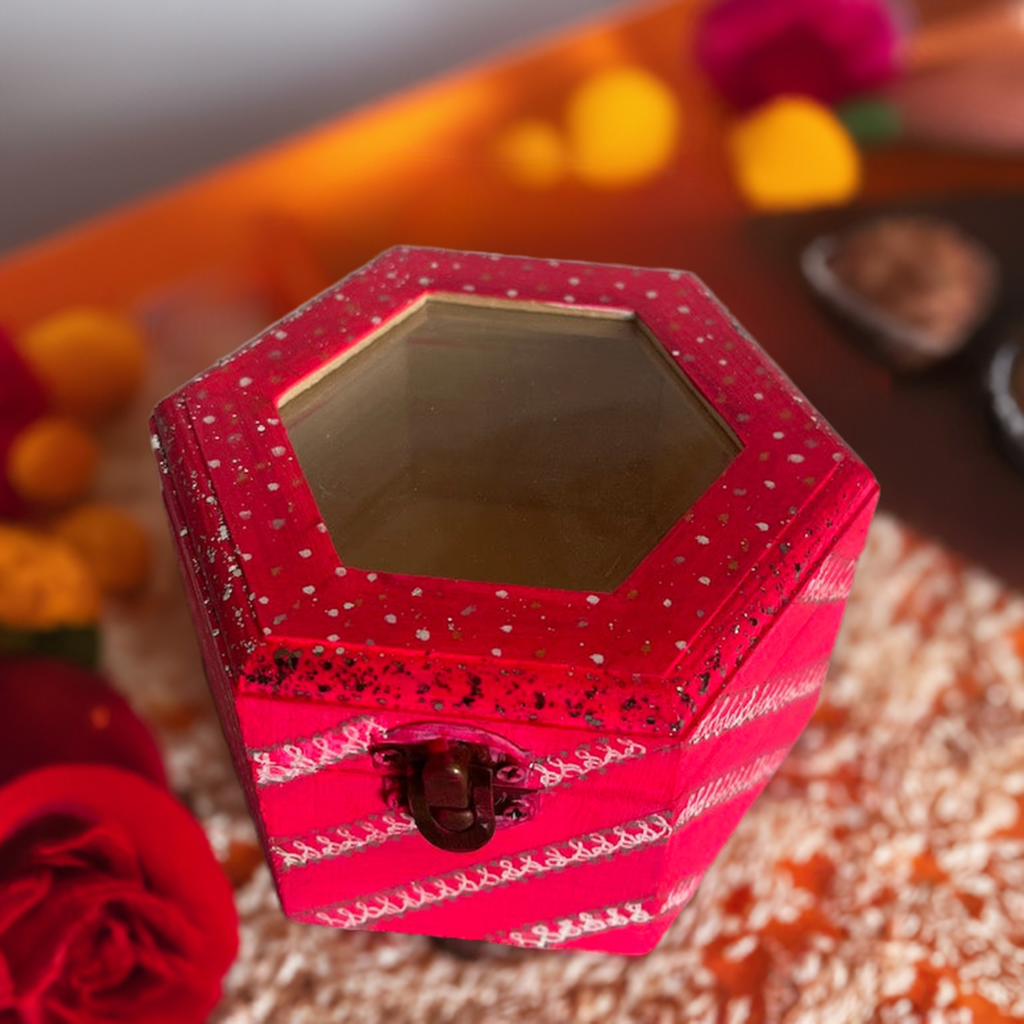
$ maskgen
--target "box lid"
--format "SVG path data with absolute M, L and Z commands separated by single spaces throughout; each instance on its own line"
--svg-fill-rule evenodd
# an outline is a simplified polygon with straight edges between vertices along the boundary
M 346 659 L 346 677 L 302 691 L 313 699 L 351 698 L 362 665 L 371 667 L 372 693 L 400 706 L 428 676 L 462 681 L 431 695 L 435 711 L 460 704 L 464 688 L 496 671 L 564 681 L 571 692 L 611 687 L 621 707 L 623 689 L 638 693 L 636 727 L 659 730 L 679 715 L 664 715 L 665 685 L 698 676 L 711 656 L 722 666 L 741 659 L 878 491 L 871 474 L 701 283 L 683 272 L 400 247 L 387 252 L 271 327 L 160 404 L 154 416 L 154 444 L 173 447 L 184 429 L 190 438 L 183 510 L 209 594 L 221 599 L 225 657 L 242 689 L 266 693 L 266 675 L 279 639 L 286 649 Z M 413 575 L 347 566 L 339 556 L 281 417 L 281 403 L 432 295 L 467 302 L 514 302 L 533 307 L 636 318 L 737 439 L 736 455 L 620 583 L 608 591 L 575 590 Z M 524 695 L 523 713 L 541 711 Z M 730 630 L 707 629 L 728 619 Z M 852 558 L 841 569 L 852 578 Z

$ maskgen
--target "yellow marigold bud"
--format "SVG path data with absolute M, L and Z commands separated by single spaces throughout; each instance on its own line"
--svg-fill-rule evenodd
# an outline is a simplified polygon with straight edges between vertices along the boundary
M 78 556 L 62 541 L 25 528 L 0 523 L 0 625 L 10 630 L 43 630 L 61 627 L 77 627 L 92 624 L 99 618 L 101 595 L 88 569 Z
M 73 549 L 88 567 L 103 593 L 110 595 L 125 595 L 137 590 L 145 580 L 148 571 L 150 558 L 148 537 L 134 518 L 115 507 L 98 504 L 87 504 L 75 508 L 57 520 L 52 527 L 53 533 Z
M 678 145 L 682 120 L 679 102 L 673 90 L 660 78 L 640 67 L 621 66 L 588 77 L 570 96 L 566 110 L 566 128 L 573 170 L 583 182 L 599 187 L 618 188 L 640 184 L 652 178 L 668 165 Z
M 809 98 L 796 96 L 782 96 L 765 104 L 735 123 L 727 139 L 728 152 L 736 186 L 748 204 L 758 210 L 799 210 L 848 202 L 857 194 L 861 180 L 860 154 L 850 134 L 829 108 Z
M 529 119 L 517 122 L 508 127 L 496 140 L 494 150 L 496 159 L 504 172 L 518 184 L 531 189 L 542 189 L 554 186 L 564 177 L 566 170 L 566 157 L 564 144 L 556 128 L 548 122 L 540 119 Z
M 97 444 L 91 435 L 72 419 L 55 416 L 44 416 L 27 425 L 13 439 L 7 453 L 5 470 L 10 485 L 23 500 L 31 504 L 47 506 L 61 506 L 80 498 L 91 485 L 99 457 Z
M 137 327 L 125 317 L 101 310 L 83 308 L 64 311 L 39 322 L 16 339 L 19 352 L 42 382 L 55 411 L 92 423 L 101 422 L 124 408 L 142 383 L 146 361 L 145 341 Z

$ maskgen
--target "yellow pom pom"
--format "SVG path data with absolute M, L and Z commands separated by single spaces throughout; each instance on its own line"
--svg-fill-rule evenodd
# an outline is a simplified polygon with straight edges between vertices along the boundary
M 758 210 L 798 210 L 848 202 L 857 194 L 861 180 L 860 154 L 848 131 L 828 108 L 808 97 L 784 96 L 771 101 L 737 122 L 728 137 L 728 151 L 737 188 L 749 205 Z
M 132 398 L 142 381 L 146 362 L 145 341 L 136 326 L 124 317 L 100 310 L 74 309 L 53 316 L 35 325 L 15 340 L 20 353 L 42 382 L 55 411 L 93 423 L 101 422 L 123 409 Z
M 572 166 L 577 176 L 587 184 L 605 188 L 627 187 L 647 181 L 665 168 L 674 154 L 681 131 L 681 109 L 675 93 L 662 79 L 639 67 L 623 66 L 593 75 L 584 81 L 570 96 L 566 110 L 566 127 Z
M 77 507 L 57 520 L 52 527 L 54 534 L 74 550 L 88 567 L 103 593 L 109 595 L 125 595 L 137 590 L 145 580 L 149 565 L 149 542 L 145 533 L 133 518 L 117 508 L 98 504 L 88 504 Z
M 544 189 L 554 186 L 564 177 L 566 170 L 566 155 L 563 140 L 554 126 L 546 121 L 538 119 L 528 119 L 513 124 L 497 138 L 494 149 L 496 158 L 507 175 L 519 185 L 533 189 Z
M 7 452 L 6 473 L 11 487 L 26 503 L 45 506 L 61 506 L 80 498 L 91 485 L 98 461 L 98 447 L 92 436 L 73 420 L 64 417 L 44 416 L 32 422 L 15 435 Z
M 62 542 L 26 529 L 0 524 L 0 625 L 9 630 L 44 630 L 65 627 L 82 627 L 97 621 L 100 609 L 99 592 L 88 570 L 75 553 Z

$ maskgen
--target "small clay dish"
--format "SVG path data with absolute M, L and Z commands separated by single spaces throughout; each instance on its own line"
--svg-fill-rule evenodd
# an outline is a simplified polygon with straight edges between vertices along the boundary
M 990 316 L 998 293 L 999 265 L 987 248 L 952 224 L 935 217 L 911 214 L 892 214 L 873 218 L 839 233 L 818 238 L 802 253 L 802 270 L 809 283 L 823 301 L 853 327 L 872 353 L 892 369 L 911 372 L 925 369 L 960 352 Z
M 1024 473 L 1024 347 L 1021 340 L 1024 335 L 1024 327 L 1018 333 L 1017 337 L 1006 342 L 997 349 L 988 367 L 986 383 L 990 399 L 992 412 L 1002 447 L 1018 468 Z

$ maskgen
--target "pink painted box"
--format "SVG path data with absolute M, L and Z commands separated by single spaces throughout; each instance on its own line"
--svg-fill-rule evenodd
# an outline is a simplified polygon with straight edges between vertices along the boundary
M 396 247 L 326 291 L 160 403 L 151 421 L 165 498 L 211 687 L 286 915 L 313 924 L 486 939 L 522 946 L 644 953 L 654 946 L 799 735 L 815 706 L 878 492 L 873 476 L 699 281 L 683 272 Z

